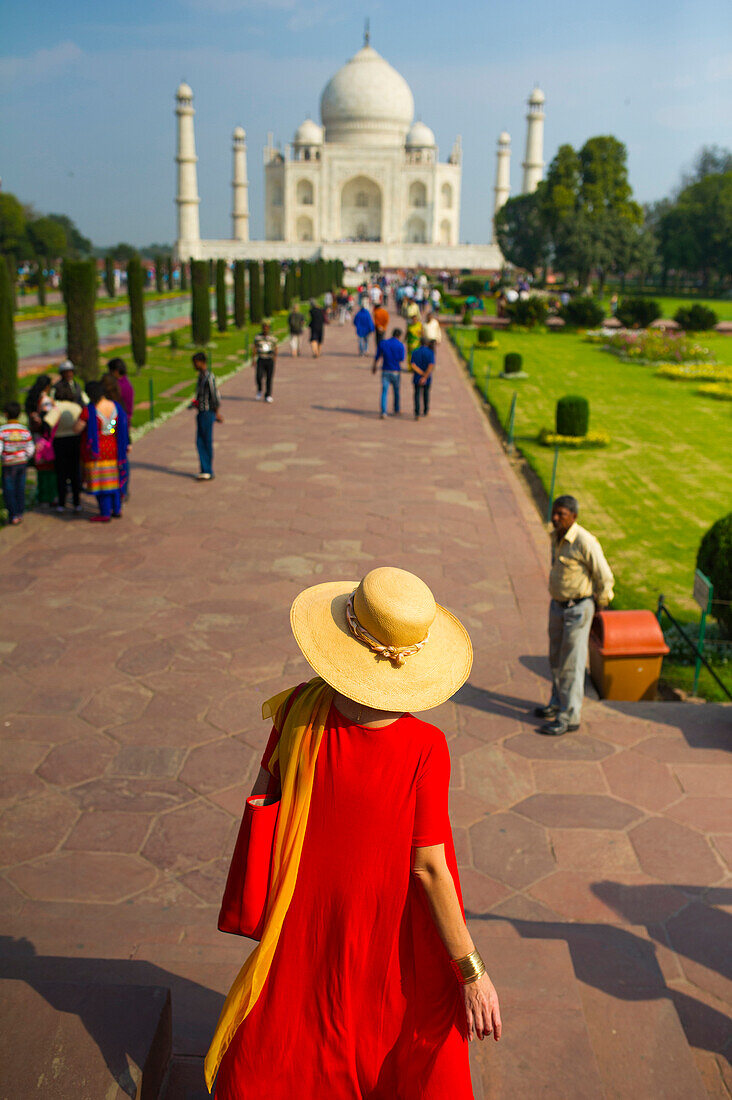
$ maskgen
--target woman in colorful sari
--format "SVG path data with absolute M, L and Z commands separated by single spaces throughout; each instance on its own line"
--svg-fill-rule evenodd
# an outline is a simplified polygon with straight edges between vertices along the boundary
M 448 611 L 437 605 L 428 586 L 411 572 L 379 567 L 359 581 L 321 583 L 300 593 L 289 614 L 295 640 L 317 676 L 267 701 L 262 714 L 275 720 L 253 795 L 279 802 L 262 936 L 229 991 L 205 1064 L 207 1085 L 220 1100 L 472 1100 L 467 1041 L 502 1034 L 498 998 L 465 922 L 448 809 L 450 758 L 444 733 L 408 712 L 430 709 L 447 700 L 468 679 L 473 651 L 465 627 Z
M 86 385 L 89 403 L 83 410 L 75 429 L 79 433 L 83 432 L 82 447 L 82 464 L 86 491 L 96 496 L 100 514 L 90 517 L 93 522 L 106 522 L 121 517 L 120 468 L 126 461 L 129 442 L 126 414 L 120 405 L 105 395 L 104 384 L 94 380 Z

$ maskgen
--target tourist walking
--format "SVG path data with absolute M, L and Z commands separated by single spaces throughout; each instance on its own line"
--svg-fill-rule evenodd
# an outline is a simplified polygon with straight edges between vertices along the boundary
M 83 409 L 76 427 L 77 433 L 83 433 L 82 446 L 82 457 L 85 489 L 97 498 L 99 513 L 90 517 L 90 521 L 106 523 L 121 516 L 121 465 L 126 460 L 129 443 L 127 417 L 120 404 L 105 395 L 105 384 L 99 381 L 93 381 L 86 384 L 89 403 Z
M 320 357 L 324 335 L 324 328 L 326 320 L 324 311 L 319 307 L 314 299 L 310 299 L 310 315 L 309 319 L 310 339 L 311 349 L 313 357 Z
M 375 340 L 377 349 L 381 342 L 386 336 L 390 318 L 387 308 L 383 305 L 378 305 L 374 311 L 373 319 L 375 328 Z
M 81 386 L 75 376 L 75 369 L 74 365 L 70 359 L 66 359 L 59 366 L 60 379 L 56 384 L 53 391 L 53 396 L 55 400 L 68 400 L 73 401 L 80 405 L 84 404 L 84 397 Z
M 428 585 L 404 569 L 374 569 L 360 581 L 323 582 L 298 594 L 289 616 L 296 642 L 315 673 L 314 678 L 267 701 L 262 713 L 274 721 L 252 797 L 279 803 L 266 910 L 260 939 L 231 987 L 205 1062 L 206 1083 L 219 1100 L 264 1096 L 277 1100 L 368 1097 L 374 1100 L 472 1100 L 467 1041 L 502 1035 L 499 1000 L 467 927 L 461 906 L 459 876 L 447 807 L 451 759 L 443 732 L 413 715 L 447 701 L 468 677 L 473 656 L 469 635 L 455 616 L 436 604 Z M 227 885 L 219 925 L 234 931 L 228 898 L 239 912 L 241 888 L 235 861 Z
M 48 504 L 51 508 L 57 501 L 57 491 L 55 467 L 55 454 L 53 444 L 53 434 L 50 426 L 45 423 L 44 418 L 54 405 L 53 399 L 50 395 L 52 381 L 49 375 L 43 374 L 36 379 L 25 398 L 25 411 L 35 448 L 34 461 L 37 476 L 36 493 L 36 505 Z
M 25 509 L 25 491 L 27 466 L 34 454 L 34 444 L 30 430 L 19 422 L 21 407 L 18 402 L 9 402 L 4 410 L 8 422 L 0 426 L 0 459 L 2 470 L 2 493 L 10 524 L 19 525 L 22 521 Z
M 588 651 L 589 634 L 596 607 L 605 607 L 612 600 L 614 579 L 598 539 L 577 523 L 579 504 L 574 496 L 562 495 L 552 505 L 551 564 L 549 587 L 551 599 L 549 615 L 549 657 L 552 675 L 552 693 L 548 706 L 536 708 L 535 715 L 546 720 L 538 731 L 543 734 L 558 736 L 579 728 Z
M 265 400 L 268 404 L 273 402 L 272 391 L 273 381 L 278 349 L 278 340 L 271 332 L 271 324 L 265 320 L 261 326 L 261 331 L 254 337 L 254 349 L 256 360 L 256 400 Z
M 46 412 L 43 419 L 52 435 L 56 484 L 57 512 L 64 513 L 68 490 L 70 486 L 72 506 L 76 512 L 82 511 L 80 498 L 82 481 L 81 460 L 81 441 L 76 429 L 83 408 L 88 399 L 86 394 L 80 396 L 80 387 L 64 379 L 56 385 L 53 392 L 57 396 L 52 407 Z
M 363 301 L 361 306 L 355 315 L 353 321 L 356 331 L 358 339 L 358 352 L 359 358 L 368 354 L 368 339 L 375 327 L 373 319 L 369 310 Z
M 290 346 L 290 352 L 292 357 L 299 357 L 302 333 L 305 325 L 305 319 L 296 301 L 293 305 L 288 315 L 288 323 Z
M 419 347 L 412 352 L 410 361 L 412 370 L 414 397 L 414 416 L 417 420 L 420 415 L 420 405 L 423 416 L 427 416 L 429 412 L 431 384 L 435 365 L 435 359 L 434 346 L 423 337 Z
M 421 335 L 430 343 L 432 343 L 436 346 L 440 344 L 442 340 L 442 335 L 439 321 L 434 311 L 430 310 L 427 315 L 427 319 L 422 325 Z
M 337 294 L 336 301 L 338 308 L 338 324 L 342 326 L 345 324 L 347 318 L 349 306 L 349 295 L 345 288 L 341 288 Z
M 388 393 L 391 387 L 393 398 L 393 415 L 400 415 L 400 389 L 401 365 L 405 357 L 405 350 L 401 340 L 401 329 L 394 327 L 391 338 L 382 340 L 377 349 L 371 373 L 376 373 L 377 365 L 380 359 L 382 364 L 382 376 L 380 414 L 381 419 L 386 418 Z
M 192 356 L 193 367 L 198 373 L 196 395 L 190 407 L 197 409 L 196 426 L 196 443 L 200 466 L 200 471 L 196 478 L 200 481 L 208 481 L 213 479 L 213 431 L 215 422 L 224 422 L 220 412 L 220 398 L 215 376 L 208 366 L 206 354 L 200 350 Z

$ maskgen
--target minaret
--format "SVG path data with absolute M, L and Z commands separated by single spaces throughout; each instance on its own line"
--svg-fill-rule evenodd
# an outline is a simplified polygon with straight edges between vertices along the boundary
M 543 177 L 543 127 L 545 116 L 543 109 L 545 98 L 544 93 L 536 86 L 528 99 L 526 155 L 523 164 L 523 178 L 522 193 L 533 193 Z
M 195 151 L 193 95 L 191 88 L 185 83 L 181 83 L 176 92 L 176 114 L 178 119 L 177 150 L 176 160 L 178 168 L 178 190 L 176 200 L 178 207 L 178 222 L 177 241 L 187 243 L 200 241 L 199 212 L 198 206 L 200 202 L 197 185 L 197 157 Z M 188 255 L 186 250 L 182 250 L 182 256 Z
M 499 135 L 497 151 L 494 210 L 494 216 L 506 202 L 510 193 L 510 170 L 511 142 L 510 135 L 504 131 Z
M 248 242 L 249 238 L 248 182 L 247 175 L 246 150 L 246 135 L 244 129 L 239 126 L 233 131 L 232 226 L 232 236 L 234 240 Z

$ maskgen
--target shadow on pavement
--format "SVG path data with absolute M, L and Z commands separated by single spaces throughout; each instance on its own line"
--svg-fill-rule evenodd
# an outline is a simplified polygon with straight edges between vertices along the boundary
M 39 955 L 30 939 L 0 936 L 0 978 L 22 981 L 41 994 L 55 1010 L 77 1014 L 85 1029 L 100 1051 L 115 1081 L 124 1081 L 128 1075 L 127 1048 L 124 1035 L 116 1029 L 110 1030 L 108 1016 L 102 1022 L 94 1011 L 84 1011 L 84 1002 L 74 990 L 74 985 L 105 985 L 113 993 L 113 986 L 150 986 L 165 987 L 171 990 L 174 1023 L 173 1030 L 179 1045 L 193 1046 L 197 1055 L 206 1051 L 224 1001 L 223 995 L 144 960 L 114 959 Z
M 532 699 L 522 698 L 478 687 L 468 682 L 454 695 L 451 701 L 457 704 L 490 713 L 514 718 L 521 717 L 531 717 L 534 707 L 541 704 L 544 700 L 539 697 Z
M 379 418 L 380 414 L 378 410 L 373 411 L 369 410 L 344 407 L 339 407 L 316 405 L 310 407 L 317 411 L 321 411 L 338 413 L 342 413 L 374 419 Z M 394 414 L 388 414 L 391 416 Z
M 161 473 L 191 481 L 196 479 L 195 473 L 190 473 L 151 463 L 132 460 L 130 463 L 130 470 L 146 470 Z
M 732 941 L 732 918 L 709 902 L 728 905 L 732 899 L 732 890 L 721 888 L 706 890 L 694 886 L 658 884 L 631 886 L 610 881 L 593 883 L 592 892 L 629 921 L 646 926 L 650 941 L 625 928 L 603 923 L 571 923 L 517 919 L 490 913 L 465 912 L 468 919 L 488 922 L 505 919 L 526 939 L 563 940 L 568 944 L 576 979 L 621 1001 L 648 1001 L 666 998 L 673 1004 L 691 1046 L 712 1052 L 732 1061 L 732 1031 L 727 1014 L 685 991 L 668 985 L 658 962 L 654 940 L 663 947 L 670 945 L 679 954 L 682 967 L 685 960 L 726 977 L 730 974 L 730 945 Z M 664 924 L 647 923 L 649 914 L 670 890 L 683 891 L 689 899 Z

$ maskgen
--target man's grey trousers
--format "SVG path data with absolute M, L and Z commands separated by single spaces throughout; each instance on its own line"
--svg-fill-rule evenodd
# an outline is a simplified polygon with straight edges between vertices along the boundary
M 550 604 L 548 629 L 549 637 L 549 657 L 552 675 L 552 693 L 549 706 L 559 707 L 559 717 L 570 725 L 579 724 L 584 692 L 585 671 L 587 662 L 589 634 L 595 611 L 594 601 L 590 598 L 582 600 L 565 609 L 553 598 Z

